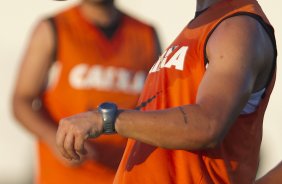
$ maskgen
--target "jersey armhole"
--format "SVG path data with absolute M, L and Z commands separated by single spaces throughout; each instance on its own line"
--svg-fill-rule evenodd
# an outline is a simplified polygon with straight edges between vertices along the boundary
M 153 26 L 152 29 L 154 39 L 153 42 L 154 40 L 154 45 L 156 57 L 159 57 L 160 53 L 161 55 L 162 49 L 158 35 L 156 30 Z
M 52 53 L 52 57 L 51 58 L 53 62 L 56 62 L 57 58 L 58 41 L 58 36 L 57 27 L 55 22 L 55 18 L 54 17 L 50 17 L 46 19 L 47 23 L 48 21 L 51 27 L 52 33 L 53 33 L 54 45 Z

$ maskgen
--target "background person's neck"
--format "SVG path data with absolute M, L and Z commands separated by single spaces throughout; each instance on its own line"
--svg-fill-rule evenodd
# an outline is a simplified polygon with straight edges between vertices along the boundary
M 119 11 L 116 8 L 113 3 L 103 4 L 96 3 L 82 2 L 80 8 L 81 13 L 85 19 L 86 19 L 94 24 L 104 27 L 111 25 L 114 22 L 119 18 L 118 13 L 119 15 Z
M 196 11 L 201 11 L 220 1 L 222 0 L 197 0 L 196 9 Z

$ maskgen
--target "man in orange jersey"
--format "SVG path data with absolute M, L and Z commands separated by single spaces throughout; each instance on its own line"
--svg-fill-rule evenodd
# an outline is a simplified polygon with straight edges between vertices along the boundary
M 136 106 L 145 78 L 150 68 L 159 55 L 159 43 L 153 27 L 133 18 L 117 9 L 114 4 L 113 0 L 82 0 L 79 4 L 69 8 L 47 19 L 41 21 L 34 30 L 22 63 L 14 94 L 13 102 L 14 112 L 19 122 L 38 138 L 38 159 L 37 183 L 42 184 L 67 184 L 112 183 L 127 140 L 117 135 L 109 136 L 102 136 L 98 139 L 86 141 L 85 145 L 88 154 L 78 161 L 69 161 L 61 156 L 57 150 L 55 138 L 58 123 L 61 118 L 96 108 L 102 102 L 107 100 L 115 102 L 121 108 L 130 109 Z
M 125 137 L 130 138 L 115 178 L 114 183 L 131 184 L 152 184 L 156 183 L 167 184 L 249 184 L 254 183 L 259 161 L 259 153 L 262 135 L 262 127 L 264 114 L 274 85 L 276 65 L 276 47 L 273 29 L 261 8 L 256 0 L 197 0 L 196 15 L 188 24 L 162 55 L 149 72 L 138 106 L 142 110 L 125 110 L 118 108 L 112 103 L 102 103 L 96 111 L 90 111 L 61 120 L 57 134 L 57 144 L 63 156 L 69 159 L 80 160 L 85 149 L 84 142 L 87 138 L 97 137 L 105 133 L 117 133 Z

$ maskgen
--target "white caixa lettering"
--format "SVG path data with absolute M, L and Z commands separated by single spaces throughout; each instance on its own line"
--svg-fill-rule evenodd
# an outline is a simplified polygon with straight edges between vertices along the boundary
M 133 72 L 127 69 L 123 68 L 111 67 L 107 67 L 99 65 L 90 66 L 86 64 L 80 64 L 72 68 L 69 74 L 69 82 L 72 87 L 76 89 L 94 89 L 106 91 L 118 91 L 130 94 L 136 94 L 141 92 L 144 82 L 146 75 L 144 71 Z
M 172 46 L 163 53 L 159 58 L 159 60 L 155 63 L 153 67 L 151 68 L 150 73 L 159 71 L 162 68 L 172 68 L 173 65 L 175 68 L 175 69 L 183 71 L 184 67 L 184 63 L 186 54 L 188 51 L 189 47 L 187 46 L 183 46 L 178 49 L 168 61 L 167 62 L 168 56 L 170 56 L 173 51 L 174 50 L 178 48 L 178 46 Z

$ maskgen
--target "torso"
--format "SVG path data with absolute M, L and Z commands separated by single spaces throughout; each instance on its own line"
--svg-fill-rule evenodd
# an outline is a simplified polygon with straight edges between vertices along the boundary
M 152 146 L 133 140 L 129 140 L 115 179 L 115 183 L 136 183 L 189 184 L 207 184 L 218 183 L 249 184 L 254 180 L 258 164 L 258 156 L 262 132 L 262 125 L 263 117 L 273 85 L 275 77 L 272 77 L 269 85 L 262 79 L 257 86 L 257 90 L 267 87 L 261 102 L 253 113 L 239 116 L 223 142 L 219 147 L 214 149 L 197 151 L 169 150 Z M 156 64 L 151 69 L 139 102 L 141 109 L 145 111 L 150 110 L 159 110 L 189 104 L 195 103 L 197 91 L 198 87 L 205 72 L 206 65 L 204 52 L 209 33 L 226 17 L 234 15 L 239 12 L 245 12 L 258 15 L 268 24 L 268 21 L 256 1 L 252 0 L 226 0 L 214 5 L 187 25 L 180 34 L 168 48 Z M 270 72 L 264 78 L 268 79 Z

